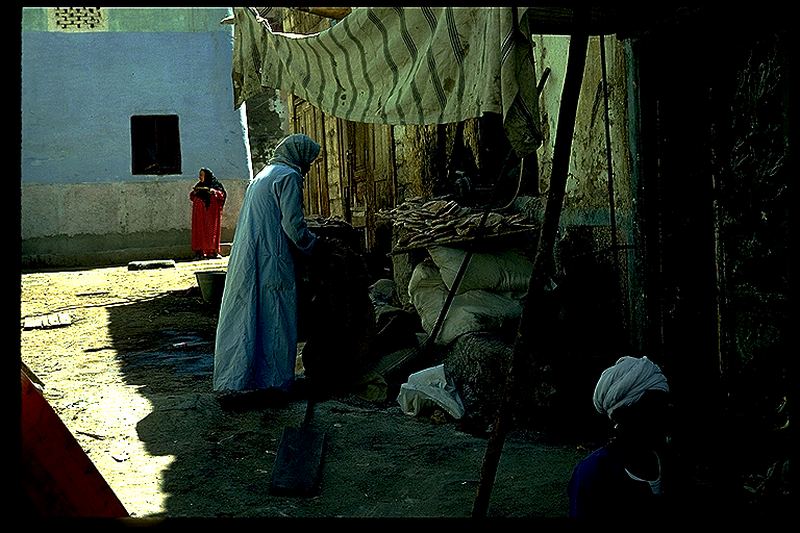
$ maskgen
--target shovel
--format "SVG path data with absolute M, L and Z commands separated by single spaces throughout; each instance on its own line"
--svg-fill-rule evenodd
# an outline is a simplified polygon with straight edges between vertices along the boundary
M 317 490 L 320 477 L 323 450 L 326 436 L 324 432 L 310 429 L 314 408 L 315 400 L 312 396 L 307 402 L 305 416 L 301 427 L 284 427 L 273 468 L 270 489 L 270 493 L 274 495 L 293 496 L 306 496 L 313 495 Z

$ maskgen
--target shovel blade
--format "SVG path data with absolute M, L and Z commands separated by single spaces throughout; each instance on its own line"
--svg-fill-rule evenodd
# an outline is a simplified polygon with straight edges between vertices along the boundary
M 275 495 L 305 496 L 314 494 L 317 490 L 320 477 L 323 451 L 325 440 L 325 433 L 307 428 L 286 427 L 283 431 L 272 472 L 270 492 Z

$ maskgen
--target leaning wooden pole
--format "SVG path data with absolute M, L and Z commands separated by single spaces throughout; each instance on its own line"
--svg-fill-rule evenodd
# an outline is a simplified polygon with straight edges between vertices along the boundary
M 541 321 L 537 319 L 545 288 L 550 272 L 550 266 L 562 207 L 569 167 L 577 106 L 582 83 L 589 36 L 583 33 L 573 35 L 570 40 L 568 61 L 562 95 L 555 141 L 552 170 L 546 206 L 524 308 L 517 331 L 512 358 L 505 385 L 505 391 L 492 432 L 489 437 L 482 465 L 479 484 L 471 516 L 478 518 L 486 517 L 489 502 L 505 438 L 512 420 L 512 410 L 516 396 L 515 369 L 525 364 L 533 339 L 546 337 L 547 333 L 536 334 Z

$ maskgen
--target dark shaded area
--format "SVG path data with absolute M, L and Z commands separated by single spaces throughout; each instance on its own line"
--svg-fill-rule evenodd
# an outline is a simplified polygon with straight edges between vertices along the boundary
M 756 19 L 737 18 L 728 25 L 708 24 L 704 16 L 692 20 L 693 24 L 666 27 L 637 36 L 633 43 L 641 64 L 643 192 L 640 198 L 645 244 L 643 254 L 646 267 L 647 307 L 646 351 L 663 367 L 671 382 L 676 410 L 675 442 L 690 476 L 710 509 L 728 509 L 771 518 L 788 513 L 790 420 L 795 386 L 789 363 L 789 258 L 790 110 L 794 107 L 788 34 L 777 17 L 765 25 L 764 12 Z
M 553 288 L 546 292 L 545 313 L 549 321 L 542 330 L 552 332 L 551 338 L 558 341 L 548 346 L 546 365 L 553 388 L 553 392 L 536 417 L 544 427 L 557 432 L 565 438 L 581 439 L 598 444 L 607 437 L 607 421 L 595 411 L 591 399 L 599 374 L 622 355 L 641 355 L 629 344 L 625 311 L 623 276 L 615 262 L 608 228 L 596 226 L 572 226 L 566 230 L 556 246 L 555 257 L 556 264 L 552 280 Z
M 181 160 L 179 118 L 177 115 L 135 115 L 130 117 L 131 131 L 131 144 L 132 174 L 154 174 L 158 175 L 175 174 L 181 174 Z
M 454 425 L 402 414 L 397 405 L 377 405 L 348 398 L 343 401 L 323 401 L 315 406 L 314 425 L 327 433 L 319 496 L 302 498 L 270 494 L 270 478 L 283 428 L 300 425 L 307 402 L 294 400 L 284 407 L 231 411 L 221 409 L 211 390 L 211 370 L 216 308 L 203 302 L 198 288 L 165 292 L 156 297 L 128 304 L 109 307 L 109 332 L 126 382 L 152 403 L 152 412 L 137 422 L 137 432 L 149 455 L 173 458 L 162 474 L 158 491 L 166 497 L 164 517 L 241 518 L 318 517 L 466 517 L 473 496 L 483 440 L 457 430 Z M 496 503 L 492 506 L 491 516 L 561 517 L 565 506 L 565 485 L 569 470 L 577 458 L 573 446 L 538 444 L 534 436 L 518 433 L 511 439 L 499 474 Z
M 219 307 L 203 300 L 199 287 L 193 287 L 189 290 L 168 292 L 155 298 L 127 305 L 109 307 L 109 331 L 127 381 L 133 385 L 147 385 L 146 389 L 155 393 L 179 392 L 183 379 L 208 381 L 210 391 L 210 380 L 213 367 L 213 348 Z
M 137 388 L 152 405 L 152 412 L 137 423 L 137 433 L 151 455 L 174 456 L 174 461 L 164 473 L 162 491 L 167 497 L 166 512 L 168 516 L 192 516 L 191 508 L 205 509 L 216 500 L 225 500 L 238 497 L 231 490 L 229 477 L 238 473 L 229 471 L 236 459 L 250 454 L 248 447 L 258 446 L 257 436 L 236 427 L 235 419 L 221 419 L 207 414 L 220 409 L 211 395 L 198 393 L 212 391 L 213 350 L 218 308 L 203 301 L 199 286 L 187 290 L 167 292 L 153 298 L 126 305 L 109 307 L 109 332 L 126 383 Z M 219 441 L 236 434 L 235 445 L 213 448 L 207 443 Z M 205 490 L 191 490 L 196 484 L 204 484 Z M 252 488 L 266 491 L 266 484 Z
M 313 256 L 305 263 L 307 299 L 306 312 L 302 319 L 310 327 L 306 328 L 306 342 L 303 348 L 302 357 L 305 374 L 314 388 L 332 392 L 346 392 L 360 373 L 371 361 L 372 355 L 371 344 L 375 326 L 374 308 L 368 293 L 369 281 L 366 262 L 358 249 L 345 239 L 328 236 L 316 244 Z

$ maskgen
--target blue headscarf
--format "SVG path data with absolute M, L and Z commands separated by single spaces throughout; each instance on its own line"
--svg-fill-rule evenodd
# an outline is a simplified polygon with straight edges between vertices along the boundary
M 304 134 L 292 134 L 283 139 L 275 148 L 273 157 L 267 162 L 270 164 L 280 163 L 291 167 L 300 173 L 301 176 L 305 176 L 309 169 L 311 164 L 319 154 L 321 149 L 320 145 L 310 137 Z

